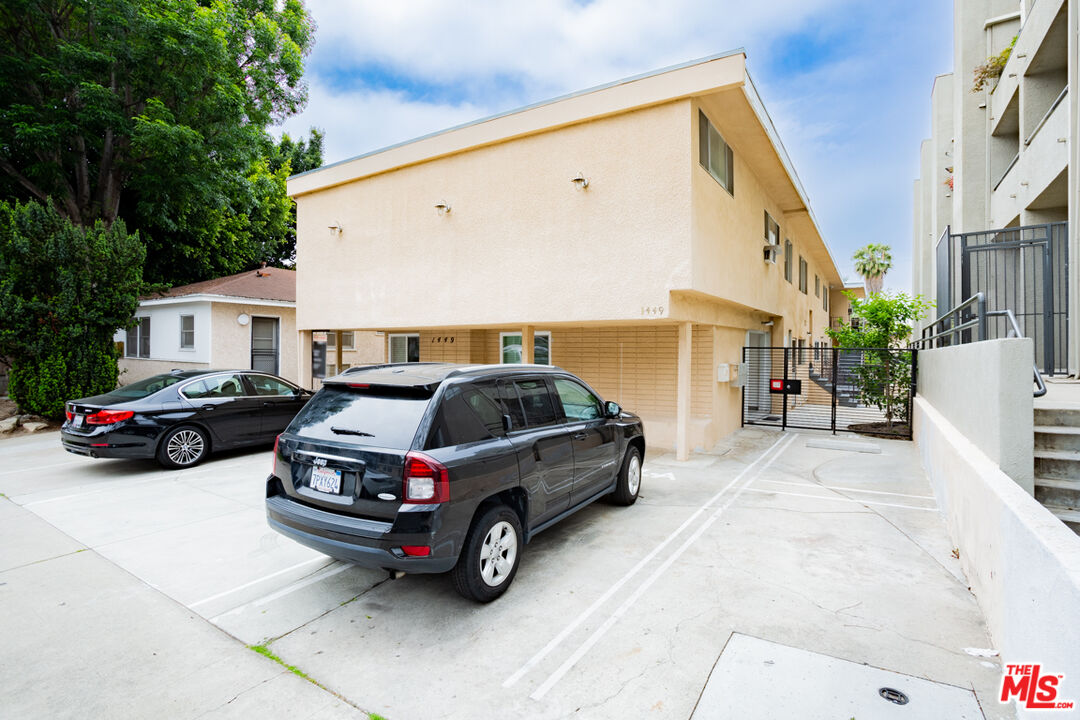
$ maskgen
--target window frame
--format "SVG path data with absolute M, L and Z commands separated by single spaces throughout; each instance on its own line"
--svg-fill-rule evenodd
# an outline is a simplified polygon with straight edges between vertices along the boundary
M 819 275 L 815 274 L 814 276 L 815 282 L 815 296 L 819 298 L 821 297 L 821 284 Z
M 151 359 L 151 355 L 152 349 L 150 344 L 151 328 L 151 315 L 143 315 L 132 318 L 137 321 L 134 327 L 126 329 L 125 342 L 124 357 L 134 359 Z M 142 355 L 142 351 L 144 328 L 145 324 L 146 348 L 146 354 Z M 135 331 L 135 343 L 131 342 L 131 333 Z
M 557 399 L 559 404 L 557 410 L 561 416 L 563 422 L 567 424 L 593 422 L 604 419 L 605 401 L 582 381 L 571 376 L 563 375 L 556 375 L 550 378 L 549 385 L 553 398 Z M 558 386 L 559 381 L 569 383 L 578 387 L 595 400 L 598 414 L 595 418 L 574 418 L 566 414 L 566 407 Z
M 413 362 L 420 362 L 420 333 L 389 333 L 387 341 L 387 360 L 391 363 L 402 362 L 406 363 Z M 406 359 L 402 361 L 395 361 L 393 358 L 393 338 L 402 337 L 406 338 L 406 348 L 405 346 Z M 409 338 L 416 338 L 417 344 L 417 361 L 412 361 L 408 360 L 408 342 Z
M 534 338 L 534 364 L 549 366 L 554 366 L 551 330 L 538 330 L 533 332 Z M 535 360 L 535 337 L 542 336 L 547 337 L 548 363 L 537 363 Z M 519 331 L 502 331 L 499 336 L 499 364 L 516 364 L 506 362 L 504 353 L 505 351 L 504 339 L 508 337 L 517 337 L 521 338 L 522 352 L 523 355 L 523 334 Z
M 781 245 L 780 241 L 782 236 L 781 227 L 772 217 L 767 210 L 764 210 L 764 239 L 766 243 L 778 247 Z M 769 230 L 775 227 L 775 235 L 771 235 Z M 775 242 L 772 241 L 775 236 Z
M 808 264 L 803 256 L 799 255 L 799 290 L 804 294 L 808 294 Z
M 734 167 L 733 150 L 711 120 L 700 107 L 699 109 L 699 125 L 698 129 L 699 151 L 698 155 L 699 165 L 734 198 Z M 714 171 L 711 160 L 711 138 L 713 134 L 719 139 L 724 155 L 724 164 L 727 171 L 727 178 L 721 178 Z
M 195 314 L 181 314 L 179 317 L 179 328 L 180 332 L 179 349 L 183 351 L 195 351 Z M 185 319 L 190 319 L 191 323 L 191 328 L 189 331 L 184 329 L 184 323 Z M 189 344 L 185 344 L 185 333 L 190 333 L 191 339 Z
M 793 281 L 793 264 L 792 260 L 793 252 L 793 245 L 790 238 L 785 238 L 784 253 L 784 271 L 785 279 L 790 285 Z

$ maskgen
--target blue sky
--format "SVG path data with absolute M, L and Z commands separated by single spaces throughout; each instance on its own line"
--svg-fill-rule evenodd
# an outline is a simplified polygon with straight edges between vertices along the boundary
M 760 0 L 756 2 L 721 0 L 537 0 L 527 3 L 476 0 L 467 3 L 426 0 L 408 2 L 309 0 L 307 4 L 319 27 L 307 70 L 310 98 L 306 111 L 286 121 L 284 129 L 296 137 L 316 125 L 327 132 L 325 160 L 330 163 L 457 124 L 598 84 L 739 47 L 746 48 L 749 69 L 805 187 L 821 227 L 842 271 L 854 281 L 850 255 L 867 242 L 885 242 L 893 247 L 894 269 L 885 281 L 888 288 L 909 291 L 912 224 L 912 183 L 918 173 L 919 141 L 929 134 L 930 92 L 934 76 L 952 70 L 952 3 L 945 0 Z

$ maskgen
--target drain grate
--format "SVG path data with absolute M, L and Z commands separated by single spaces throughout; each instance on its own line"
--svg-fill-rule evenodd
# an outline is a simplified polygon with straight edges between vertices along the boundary
M 903 692 L 893 688 L 887 687 L 883 687 L 878 690 L 880 696 L 889 702 L 899 705 L 906 705 L 909 701 L 908 696 Z

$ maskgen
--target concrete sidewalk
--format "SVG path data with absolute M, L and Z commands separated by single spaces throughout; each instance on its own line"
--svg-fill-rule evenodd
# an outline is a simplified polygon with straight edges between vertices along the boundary
M 995 702 L 1001 674 L 978 607 L 965 581 L 911 442 L 843 439 L 877 446 L 877 455 L 830 443 L 831 435 L 744 429 L 712 451 L 679 463 L 670 455 L 647 453 L 641 499 L 629 509 L 597 503 L 541 534 L 525 548 L 515 585 L 498 601 L 482 607 L 459 598 L 444 576 L 411 576 L 389 583 L 387 575 L 333 562 L 266 528 L 262 499 L 268 452 L 224 454 L 191 471 L 164 472 L 152 464 L 92 460 L 64 454 L 54 435 L 0 442 L 0 571 L 0 684 L 5 710 L 18 717 L 198 717 L 205 713 L 286 717 L 365 717 L 360 708 L 396 720 L 528 718 L 840 718 L 845 707 L 882 708 L 856 717 L 889 717 L 871 674 L 844 672 L 827 683 L 798 685 L 797 710 L 782 705 L 782 693 L 765 692 L 763 704 L 726 712 L 708 698 L 733 694 L 705 688 L 738 677 L 730 663 L 771 652 L 796 674 L 857 664 L 887 670 L 894 683 L 910 676 L 911 709 L 925 709 L 929 697 L 948 697 L 992 720 L 1013 717 L 1011 708 Z M 245 647 L 260 644 L 319 683 L 314 685 Z M 855 681 L 859 704 L 825 692 Z M 756 639 L 762 645 L 723 657 L 737 637 Z

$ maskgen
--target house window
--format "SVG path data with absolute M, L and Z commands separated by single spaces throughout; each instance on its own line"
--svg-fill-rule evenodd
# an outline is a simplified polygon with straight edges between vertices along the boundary
M 505 333 L 500 333 L 501 363 L 522 363 L 522 335 L 518 333 Z M 534 364 L 551 365 L 551 343 L 549 331 L 535 331 L 534 336 Z
M 342 341 L 342 351 L 351 351 L 355 349 L 354 331 L 341 331 Z M 327 350 L 336 349 L 336 331 L 327 331 Z
M 733 154 L 731 149 L 703 112 L 699 110 L 699 162 L 729 193 L 734 194 L 733 170 Z
M 420 345 L 419 334 L 392 334 L 389 336 L 390 354 L 390 363 L 420 362 Z
M 193 315 L 180 315 L 180 349 L 194 349 L 195 343 L 195 319 Z
M 799 290 L 806 295 L 808 285 L 807 281 L 808 267 L 804 258 L 800 255 L 799 262 Z
M 815 296 L 821 298 L 821 289 L 820 280 L 819 276 L 815 275 Z
M 780 227 L 766 210 L 764 213 L 764 238 L 766 243 L 773 245 L 779 245 L 780 241 Z
M 150 358 L 150 317 L 142 317 L 140 318 L 135 318 L 135 326 L 127 330 L 127 339 L 125 345 L 125 356 L 131 358 Z
M 784 274 L 786 281 L 790 283 L 792 282 L 793 246 L 791 241 L 788 238 L 785 242 L 784 259 Z

